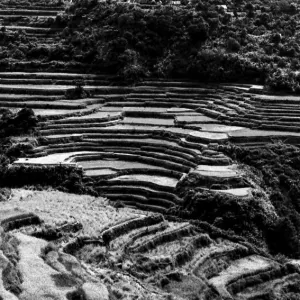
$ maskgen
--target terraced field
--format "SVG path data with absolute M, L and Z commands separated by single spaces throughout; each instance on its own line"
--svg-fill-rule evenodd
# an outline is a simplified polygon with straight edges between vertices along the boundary
M 24 33 L 24 35 L 28 41 L 35 42 L 39 45 L 50 45 L 59 42 L 58 34 L 62 29 L 53 27 L 49 28 L 44 26 L 46 19 L 52 24 L 57 14 L 58 14 L 64 11 L 63 1 L 60 3 L 54 1 L 40 4 L 39 2 L 35 1 L 20 2 L 3 0 L 0 4 L 0 18 L 1 26 L 4 26 L 6 34 L 9 36 L 18 33 Z
M 176 183 L 180 178 L 200 165 L 231 165 L 230 159 L 214 150 L 214 143 L 225 142 L 231 139 L 230 134 L 240 133 L 247 129 L 243 126 L 228 124 L 220 121 L 219 112 L 209 109 L 212 102 L 227 96 L 245 106 L 238 98 L 241 94 L 239 90 L 229 91 L 225 88 L 203 87 L 197 83 L 180 81 L 176 82 L 146 81 L 134 87 L 112 86 L 108 76 L 97 74 L 65 73 L 53 73 L 44 71 L 39 68 L 35 70 L 33 64 L 31 72 L 0 72 L 0 105 L 5 108 L 18 109 L 22 107 L 32 108 L 42 119 L 39 125 L 39 131 L 42 137 L 38 146 L 24 158 L 19 159 L 15 164 L 77 164 L 83 168 L 87 177 L 91 177 L 97 181 L 97 188 L 103 196 L 113 199 L 122 200 L 126 205 L 162 212 L 181 201 L 176 190 Z M 59 41 L 59 28 L 42 28 L 37 25 L 39 19 L 53 17 L 64 8 L 51 5 L 42 8 L 37 5 L 14 7 L 5 1 L 2 11 L 4 22 L 8 31 L 23 30 L 26 36 L 34 36 L 41 42 L 52 46 Z M 74 89 L 74 80 L 84 80 L 85 84 L 84 89 L 91 94 L 88 98 L 73 100 L 65 99 L 66 91 Z M 8 18 L 9 12 L 19 18 Z M 229 191 L 233 186 L 228 186 Z
M 95 179 L 97 190 L 104 196 L 114 200 L 120 200 L 127 205 L 162 212 L 182 201 L 177 190 L 177 182 L 185 176 L 192 177 L 197 173 L 201 178 L 206 178 L 204 188 L 218 192 L 240 197 L 251 196 L 252 185 L 236 186 L 231 178 L 240 178 L 244 176 L 227 156 L 217 150 L 220 143 L 230 142 L 251 147 L 256 147 L 276 139 L 282 139 L 295 144 L 299 143 L 300 134 L 295 126 L 286 132 L 286 119 L 279 113 L 270 116 L 268 103 L 286 107 L 291 114 L 295 113 L 299 98 L 295 97 L 261 95 L 261 90 L 256 87 L 205 86 L 188 81 L 164 82 L 148 80 L 133 87 L 111 86 L 104 75 L 48 73 L 4 73 L 2 77 L 14 79 L 10 84 L 1 85 L 3 95 L 8 89 L 10 93 L 22 93 L 23 105 L 34 109 L 43 118 L 39 125 L 40 143 L 26 158 L 19 159 L 15 164 L 65 164 L 76 163 L 84 169 L 86 176 Z M 65 90 L 72 88 L 72 79 L 85 78 L 94 82 L 83 87 L 91 93 L 89 98 L 74 100 L 64 99 Z M 14 95 L 2 102 L 4 106 L 20 107 L 20 101 L 15 101 Z M 52 78 L 65 84 L 44 85 L 43 81 Z M 26 83 L 33 77 L 38 80 L 35 85 Z M 270 128 L 268 122 L 279 124 L 276 128 Z M 211 185 L 223 183 L 222 190 Z M 259 108 L 263 105 L 267 106 L 266 113 Z M 286 101 L 291 102 L 290 106 L 286 106 Z
M 0 212 L 0 221 L 3 228 L 1 246 L 2 270 L 6 277 L 2 277 L 0 295 L 6 299 L 79 299 L 124 299 L 278 299 L 299 294 L 300 272 L 299 261 L 292 260 L 281 263 L 273 259 L 257 247 L 207 224 L 189 222 L 164 216 L 158 213 L 143 212 L 128 208 L 117 209 L 109 206 L 106 200 L 89 196 L 75 195 L 52 191 L 13 190 L 9 201 L 3 203 Z M 14 258 L 6 251 L 16 251 Z
M 63 72 L 47 70 L 44 63 L 32 61 L 16 65 L 16 72 L 0 72 L 0 107 L 16 110 L 24 107 L 32 108 L 39 117 L 37 145 L 12 165 L 75 165 L 84 170 L 86 182 L 94 187 L 103 198 L 70 195 L 52 191 L 36 192 L 25 190 L 14 190 L 9 200 L 1 205 L 0 222 L 3 229 L 0 254 L 1 258 L 0 296 L 4 299 L 144 299 L 197 299 L 210 300 L 233 299 L 237 300 L 286 299 L 299 294 L 300 275 L 299 260 L 279 262 L 257 247 L 205 223 L 192 222 L 171 217 L 169 213 L 174 207 L 183 205 L 185 194 L 194 186 L 200 191 L 228 195 L 243 201 L 252 198 L 258 187 L 248 178 L 246 169 L 220 151 L 218 145 L 229 142 L 248 147 L 259 147 L 274 140 L 282 140 L 295 145 L 300 145 L 299 97 L 271 95 L 257 85 L 204 85 L 197 82 L 148 79 L 133 86 L 118 86 L 106 74 L 90 74 L 72 69 Z M 0 3 L 0 21 L 10 35 L 19 30 L 30 40 L 38 44 L 52 46 L 59 43 L 61 28 L 43 27 L 45 18 L 53 18 L 64 9 L 64 4 L 24 2 L 17 5 L 5 0 Z M 67 93 L 73 91 L 77 80 L 83 80 L 86 96 L 68 100 Z M 124 204 L 126 208 L 115 208 L 110 206 L 115 200 Z M 12 250 L 15 257 L 9 255 Z

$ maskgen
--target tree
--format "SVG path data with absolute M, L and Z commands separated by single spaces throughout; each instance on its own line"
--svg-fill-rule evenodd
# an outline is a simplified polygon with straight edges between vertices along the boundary
M 202 42 L 206 40 L 208 38 L 209 34 L 209 26 L 202 17 L 198 20 L 197 24 L 191 24 L 188 28 L 188 32 L 192 40 L 197 40 Z
M 288 216 L 287 217 L 281 218 L 278 222 L 274 227 L 268 234 L 268 240 L 270 247 L 273 252 L 279 252 L 286 255 L 291 257 L 296 256 L 298 257 L 300 253 L 300 247 L 299 238 L 295 227 Z
M 271 43 L 272 42 L 278 45 L 280 42 L 282 38 L 281 34 L 277 32 L 276 33 L 272 35 L 271 39 Z
M 227 48 L 228 50 L 233 52 L 237 52 L 239 51 L 241 46 L 240 45 L 240 44 L 235 38 L 231 37 L 230 36 L 227 42 Z

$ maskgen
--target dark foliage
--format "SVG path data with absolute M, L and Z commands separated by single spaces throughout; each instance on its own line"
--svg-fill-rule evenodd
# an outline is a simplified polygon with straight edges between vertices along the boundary
M 0 138 L 2 138 L 19 135 L 26 134 L 33 132 L 33 131 L 37 124 L 38 120 L 34 113 L 32 109 L 24 108 L 17 112 L 18 113 L 13 113 L 9 110 L 3 109 L 2 113 L 0 117 Z
M 262 196 L 258 193 L 254 193 L 253 197 L 247 199 L 243 199 L 222 193 L 218 193 L 211 191 L 204 191 L 195 187 L 190 189 L 184 196 L 184 202 L 182 206 L 171 208 L 168 213 L 184 219 L 189 219 L 197 221 L 206 222 L 224 231 L 226 231 L 229 236 L 242 236 L 253 243 L 263 248 L 266 248 L 266 233 L 273 224 L 274 223 L 273 216 L 265 211 L 262 205 Z
M 63 28 L 59 42 L 52 45 L 38 45 L 30 39 L 22 31 L 12 32 L 3 27 L 0 33 L 0 44 L 2 48 L 0 55 L 0 66 L 4 69 L 19 69 L 25 65 L 37 69 L 42 68 L 56 69 L 80 68 L 88 72 L 111 72 L 119 75 L 120 79 L 132 83 L 148 76 L 171 77 L 186 77 L 208 81 L 248 81 L 266 83 L 271 89 L 299 92 L 299 79 L 298 72 L 300 55 L 298 22 L 299 18 L 298 9 L 295 5 L 283 0 L 269 2 L 259 1 L 252 4 L 241 1 L 226 1 L 227 10 L 219 6 L 224 3 L 217 0 L 211 0 L 204 2 L 193 0 L 175 8 L 167 5 L 169 1 L 163 1 L 163 5 L 154 5 L 152 9 L 142 9 L 139 5 L 119 2 L 87 0 L 74 0 L 64 14 L 60 14 L 55 18 L 49 18 L 42 21 L 29 20 L 29 25 L 53 29 Z M 53 1 L 53 6 L 60 6 L 59 2 Z
M 185 198 L 185 209 L 190 212 L 190 218 L 206 221 L 216 226 L 226 230 L 231 230 L 240 235 L 248 235 L 251 233 L 254 237 L 258 235 L 257 231 L 264 229 L 268 223 L 267 217 L 261 212 L 261 207 L 259 204 L 259 200 L 254 198 L 249 200 L 244 200 L 242 201 L 238 198 L 224 194 L 205 192 L 201 192 L 188 194 Z
M 34 147 L 31 143 L 25 143 L 14 141 L 13 137 L 17 137 L 21 135 L 27 135 L 35 132 L 38 120 L 31 109 L 25 108 L 16 113 L 12 113 L 10 110 L 2 109 L 0 119 L 0 187 L 11 187 L 34 186 L 37 188 L 48 187 L 50 186 L 65 191 L 77 193 L 88 193 L 94 195 L 98 194 L 91 188 L 87 187 L 83 180 L 83 170 L 70 166 L 40 166 L 10 165 L 16 158 L 21 156 Z M 2 199 L 7 189 L 2 189 L 0 195 Z
M 1 109 L 0 116 L 0 177 L 2 178 L 3 174 L 7 172 L 9 164 L 16 158 L 23 154 L 26 151 L 32 148 L 32 145 L 29 143 L 22 143 L 14 142 L 11 138 L 14 136 L 18 136 L 26 134 L 30 134 L 34 132 L 37 124 L 38 120 L 34 113 L 31 109 L 24 108 L 18 112 L 14 113 L 7 109 Z
M 69 89 L 66 91 L 65 95 L 66 99 L 81 99 L 90 96 L 90 93 L 84 89 L 85 82 L 82 80 L 77 80 L 75 81 L 74 82 L 75 88 Z
M 62 191 L 80 194 L 90 194 L 96 196 L 98 195 L 93 188 L 87 187 L 83 181 L 83 170 L 76 167 L 60 165 L 46 166 L 36 166 L 16 165 L 5 169 L 2 173 L 0 178 L 1 186 L 9 187 L 13 187 L 34 186 L 38 189 L 42 189 L 47 187 L 51 187 L 56 188 Z
M 258 4 L 245 4 L 242 2 L 227 2 L 227 8 L 233 15 L 222 9 L 217 5 L 224 4 L 213 0 L 205 2 L 191 1 L 191 3 L 174 9 L 168 6 L 156 6 L 151 11 L 142 9 L 138 6 L 125 3 L 98 2 L 93 0 L 75 1 L 64 16 L 59 16 L 59 22 L 63 21 L 66 25 L 63 35 L 64 40 L 63 45 L 58 51 L 63 51 L 62 56 L 66 61 L 72 58 L 78 62 L 91 64 L 95 69 L 103 71 L 111 71 L 119 74 L 121 78 L 130 81 L 137 81 L 147 75 L 188 77 L 211 81 L 217 81 L 256 80 L 263 83 L 266 79 L 267 85 L 274 89 L 278 88 L 298 92 L 298 75 L 292 70 L 296 70 L 300 54 L 296 24 L 298 19 L 297 8 L 282 1 Z
M 291 145 L 286 145 L 282 143 L 271 144 L 259 149 L 242 148 L 234 146 L 221 146 L 221 150 L 234 157 L 242 163 L 252 166 L 262 175 L 264 187 L 270 194 L 270 199 L 276 210 L 280 218 L 267 232 L 267 239 L 270 249 L 274 253 L 282 253 L 288 256 L 300 256 L 300 194 L 300 152 L 299 148 Z

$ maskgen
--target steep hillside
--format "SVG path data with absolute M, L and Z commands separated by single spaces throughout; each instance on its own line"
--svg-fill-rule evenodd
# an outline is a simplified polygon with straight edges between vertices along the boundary
M 2 50 L 0 57 L 0 64 L 3 69 L 18 71 L 19 70 L 73 70 L 86 72 L 106 72 L 119 75 L 120 79 L 132 82 L 150 76 L 166 78 L 182 77 L 213 82 L 239 81 L 265 84 L 275 90 L 283 90 L 299 92 L 299 29 L 299 9 L 296 3 L 284 0 L 276 1 L 257 1 L 250 3 L 243 1 L 181 1 L 181 5 L 169 5 L 167 0 L 163 1 L 163 5 L 149 1 L 137 1 L 133 3 L 89 0 L 59 1 L 21 1 L 1 1 L 0 19 L 2 26 L 0 38 Z
M 297 46 L 297 6 L 289 3 L 228 3 L 225 8 L 215 1 L 183 3 L 179 6 L 101 2 L 90 0 L 83 1 L 29 0 L 3 0 L 0 4 L 0 45 L 0 193 L 1 261 L 0 298 L 12 300 L 58 299 L 79 300 L 104 299 L 251 300 L 292 300 L 300 298 L 300 273 L 299 172 L 299 158 L 300 131 L 297 63 L 299 52 Z M 274 92 L 277 87 L 295 93 L 287 95 Z
M 45 299 L 49 297 L 59 299 L 212 299 L 295 299 L 299 296 L 300 270 L 298 261 L 276 261 L 255 246 L 205 223 L 192 223 L 174 218 L 166 218 L 160 214 L 147 213 L 127 208 L 112 208 L 104 199 L 87 196 L 80 196 L 53 191 L 13 190 L 11 197 L 1 206 L 0 215 L 2 229 L 1 249 L 3 274 L 0 283 L 1 288 L 0 293 L 6 299 Z

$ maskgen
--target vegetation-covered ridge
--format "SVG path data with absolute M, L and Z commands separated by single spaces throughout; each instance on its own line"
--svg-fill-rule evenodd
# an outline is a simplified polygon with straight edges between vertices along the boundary
M 19 136 L 25 135 L 29 135 L 33 133 L 38 122 L 38 118 L 34 114 L 33 110 L 25 108 L 26 109 L 22 109 L 15 113 L 7 109 L 1 109 L 0 116 L 0 176 L 3 180 L 3 175 L 7 170 L 9 163 L 13 161 L 18 157 L 25 154 L 26 150 L 27 151 L 34 148 L 34 142 L 31 138 L 26 138 L 21 142 L 17 140 Z
M 0 280 L 4 287 L 1 295 L 13 300 L 55 297 L 62 300 L 119 299 L 180 300 L 201 299 L 205 300 L 250 299 L 258 294 L 261 299 L 284 300 L 297 299 L 299 295 L 300 270 L 298 261 L 281 258 L 274 259 L 258 247 L 247 242 L 242 238 L 235 236 L 204 222 L 189 222 L 168 216 L 126 208 L 112 208 L 105 199 L 83 195 L 79 196 L 50 190 L 46 191 L 19 190 L 13 189 L 10 199 L 3 202 L 0 212 L 0 220 L 2 228 L 0 245 L 2 262 L 1 268 L 4 275 Z M 35 268 L 31 268 L 33 260 Z
M 3 26 L 0 35 L 2 50 L 0 54 L 0 67 L 12 70 L 21 70 L 26 65 L 27 69 L 78 70 L 108 72 L 119 75 L 122 80 L 136 81 L 144 77 L 183 77 L 212 82 L 233 81 L 247 81 L 263 83 L 276 90 L 299 91 L 299 79 L 298 72 L 300 51 L 298 37 L 298 6 L 286 0 L 268 2 L 260 1 L 251 4 L 244 1 L 227 1 L 213 0 L 205 2 L 197 1 L 183 1 L 179 6 L 161 5 L 152 5 L 151 9 L 138 4 L 106 1 L 85 0 L 73 2 L 65 6 L 62 1 L 55 1 L 48 5 L 44 2 L 37 7 L 35 2 L 17 4 L 13 2 L 3 2 L 3 11 L 0 17 Z
M 187 81 L 145 81 L 131 87 L 117 86 L 108 86 L 106 82 L 98 86 L 77 87 L 78 93 L 86 90 L 96 94 L 88 96 L 92 98 L 65 100 L 64 91 L 73 91 L 69 88 L 72 78 L 82 77 L 80 74 L 44 73 L 11 73 L 2 75 L 13 81 L 28 82 L 35 80 L 43 81 L 27 90 L 26 85 L 19 87 L 12 83 L 9 88 L 19 93 L 28 92 L 30 97 L 28 103 L 39 113 L 43 113 L 44 117 L 38 125 L 39 135 L 36 139 L 38 144 L 27 152 L 25 157 L 18 159 L 5 175 L 1 181 L 9 187 L 36 186 L 43 188 L 50 186 L 69 192 L 97 194 L 110 199 L 119 207 L 127 206 L 169 214 L 175 214 L 187 219 L 200 219 L 239 235 L 244 236 L 275 254 L 280 253 L 293 257 L 299 257 L 296 243 L 289 248 L 285 242 L 281 248 L 274 248 L 273 228 L 276 232 L 282 214 L 276 211 L 266 192 L 260 176 L 255 176 L 255 170 L 242 170 L 239 159 L 216 143 L 236 142 L 247 147 L 261 147 L 273 138 L 285 139 L 289 136 L 292 143 L 299 143 L 299 132 L 271 131 L 263 130 L 264 126 L 273 125 L 274 119 L 278 119 L 277 128 L 298 129 L 298 123 L 294 115 L 297 109 L 298 97 L 256 95 L 251 93 L 251 87 L 232 87 L 228 86 L 208 87 Z M 61 87 L 49 86 L 56 89 L 48 90 L 42 82 L 58 78 L 68 84 Z M 71 106 L 64 111 L 55 111 L 56 105 Z M 273 102 L 280 107 L 269 116 Z M 286 110 L 287 118 L 282 118 L 282 106 Z M 73 110 L 77 102 L 82 109 Z M 97 80 L 91 75 L 86 75 L 89 80 Z M 290 121 L 295 119 L 294 125 L 289 128 Z M 250 126 L 254 129 L 248 129 L 240 126 Z M 91 110 L 86 111 L 86 106 L 91 106 Z M 41 101 L 31 101 L 43 97 Z M 261 107 L 262 103 L 266 104 L 267 108 Z M 286 235 L 282 231 L 281 238 Z M 101 76 L 97 79 L 101 82 Z
M 31 186 L 40 189 L 50 186 L 58 188 L 65 191 L 70 191 L 80 193 L 84 193 L 96 194 L 93 190 L 85 187 L 82 181 L 83 175 L 83 171 L 75 166 L 56 166 L 27 168 L 23 166 L 15 167 L 11 165 L 18 157 L 22 156 L 31 151 L 38 145 L 37 130 L 37 126 L 39 118 L 34 113 L 32 109 L 24 108 L 17 112 L 13 112 L 7 109 L 1 109 L 0 118 L 0 186 L 2 188 L 0 194 L 0 199 L 2 199 L 6 193 L 6 188 L 18 186 Z
M 149 10 L 133 4 L 123 3 L 99 2 L 92 1 L 74 1 L 73 5 L 67 9 L 66 14 L 59 18 L 66 22 L 66 27 L 62 33 L 65 57 L 83 63 L 92 63 L 96 70 L 108 70 L 119 73 L 123 78 L 136 80 L 144 76 L 175 77 L 188 77 L 206 81 L 235 81 L 240 80 L 264 83 L 275 89 L 284 89 L 297 92 L 299 90 L 298 63 L 300 52 L 297 27 L 299 15 L 297 6 L 285 0 L 270 2 L 257 1 L 250 4 L 243 1 L 193 1 L 189 4 L 173 7 L 162 5 L 153 7 Z M 227 5 L 226 9 L 220 7 L 221 3 Z
M 0 155 L 0 237 L 0 298 L 14 300 L 52 299 L 65 300 L 117 299 L 138 300 L 267 300 L 299 300 L 300 291 L 298 178 L 300 174 L 298 163 L 300 137 L 299 96 L 268 95 L 257 82 L 297 91 L 297 75 L 292 57 L 297 58 L 298 52 L 279 52 L 294 38 L 286 31 L 297 19 L 297 7 L 289 3 L 225 3 L 182 3 L 177 7 L 123 3 L 88 1 L 75 1 L 70 5 L 67 1 L 3 0 L 0 5 L 1 39 L 2 48 L 0 82 Z M 241 80 L 249 83 L 202 84 L 199 80 L 212 82 Z M 288 69 L 292 70 L 285 85 L 278 80 Z M 112 77 L 121 79 L 118 85 L 112 83 Z M 136 84 L 124 86 L 124 80 Z M 272 47 L 272 51 L 267 50 L 265 43 Z
M 300 252 L 299 237 L 300 220 L 299 209 L 299 193 L 300 187 L 299 178 L 300 172 L 299 156 L 300 152 L 298 147 L 281 143 L 273 143 L 259 149 L 250 149 L 233 146 L 219 146 L 223 151 L 241 162 L 250 166 L 260 175 L 263 180 L 261 185 L 265 191 L 269 194 L 269 198 L 276 211 L 279 218 L 267 231 L 266 237 L 270 244 L 270 248 L 271 252 L 280 252 L 290 256 L 299 256 Z

